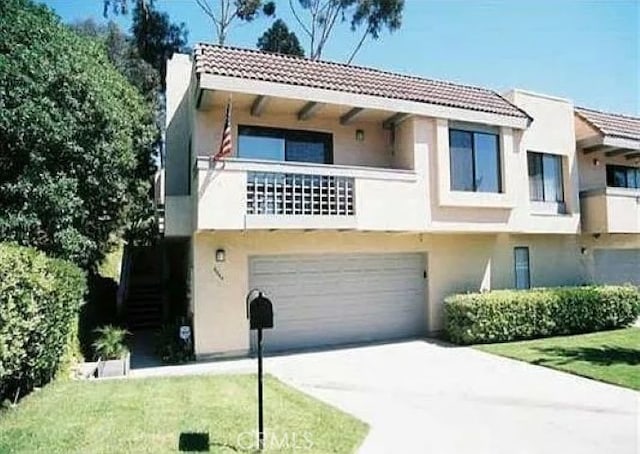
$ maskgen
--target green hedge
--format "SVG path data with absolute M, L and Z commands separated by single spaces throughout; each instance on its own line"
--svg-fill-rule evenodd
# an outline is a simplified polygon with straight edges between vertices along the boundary
M 500 290 L 483 293 L 460 294 L 451 296 L 445 299 L 445 333 L 450 341 L 460 344 L 503 342 L 559 335 L 575 334 L 624 327 L 634 322 L 640 314 L 640 292 L 638 288 L 630 286 L 587 286 L 577 287 L 542 288 L 527 290 Z
M 69 354 L 77 349 L 77 322 L 79 309 L 86 287 L 85 274 L 76 266 L 66 261 L 48 258 L 44 253 L 29 248 L 5 244 L 0 245 L 0 400 L 26 394 L 35 386 L 46 384 L 55 374 L 62 361 L 67 360 Z

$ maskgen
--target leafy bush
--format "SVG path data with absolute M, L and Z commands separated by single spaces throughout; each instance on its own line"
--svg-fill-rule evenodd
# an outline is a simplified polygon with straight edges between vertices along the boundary
M 187 342 L 183 341 L 179 335 L 179 330 L 182 323 L 176 322 L 164 324 L 156 335 L 156 347 L 155 345 L 156 354 L 161 358 L 162 362 L 169 364 L 178 364 L 194 360 L 193 346 L 191 341 Z
M 576 287 L 542 288 L 527 290 L 500 290 L 491 292 L 453 295 L 445 299 L 445 331 L 448 339 L 455 343 L 462 344 L 501 342 L 550 336 L 576 334 L 623 327 L 633 323 L 640 314 L 640 290 L 631 286 L 586 286 Z
M 79 36 L 62 23 L 48 8 L 28 0 L 1 0 L 0 6 L 0 149 L 0 238 L 35 247 L 50 255 L 69 260 L 85 268 L 94 268 L 111 246 L 115 237 L 127 226 L 139 221 L 140 213 L 146 213 L 151 205 L 151 178 L 155 169 L 153 154 L 157 132 L 152 108 L 109 61 L 103 46 L 97 41 Z
M 25 394 L 35 386 L 40 386 L 48 382 L 55 374 L 62 361 L 77 349 L 77 321 L 79 309 L 86 287 L 85 276 L 78 267 L 66 261 L 48 258 L 44 253 L 28 248 L 0 243 L 0 399 Z
M 126 337 L 129 333 L 124 329 L 112 325 L 108 325 L 103 327 L 96 329 L 97 338 L 92 344 L 94 349 L 96 358 L 100 357 L 104 360 L 109 360 L 122 358 L 128 353 L 128 349 L 126 345 Z

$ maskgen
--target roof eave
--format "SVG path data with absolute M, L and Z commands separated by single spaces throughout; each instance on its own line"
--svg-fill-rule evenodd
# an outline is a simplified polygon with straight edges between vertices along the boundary
M 578 148 L 585 148 L 601 146 L 606 147 L 611 147 L 620 149 L 635 150 L 640 151 L 640 140 L 612 135 L 605 135 L 601 133 L 578 141 L 577 144 Z
M 201 71 L 198 83 L 198 89 L 253 94 L 334 104 L 412 114 L 431 117 L 446 118 L 454 120 L 472 122 L 509 127 L 516 129 L 526 129 L 532 120 L 524 111 L 522 116 L 515 116 L 484 111 L 422 102 L 324 89 L 291 84 L 217 75 Z

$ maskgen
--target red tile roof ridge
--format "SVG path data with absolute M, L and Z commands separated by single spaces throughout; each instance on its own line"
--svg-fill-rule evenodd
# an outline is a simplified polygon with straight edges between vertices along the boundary
M 485 92 L 489 91 L 497 95 L 506 100 L 502 95 L 495 90 L 475 85 L 425 77 L 367 66 L 348 64 L 347 63 L 321 59 L 315 60 L 305 56 L 304 57 L 280 53 L 263 51 L 258 49 L 245 48 L 234 46 L 222 45 L 211 43 L 200 42 L 195 45 L 194 50 L 201 46 L 232 50 L 261 55 L 274 56 L 294 60 L 303 60 L 311 63 L 329 65 L 362 70 L 398 77 L 406 78 L 417 81 L 426 81 L 458 87 L 463 87 Z
M 618 117 L 634 120 L 640 120 L 640 116 L 635 116 L 627 114 L 616 113 L 597 109 L 593 108 L 589 108 L 581 106 L 575 106 L 575 110 L 579 112 L 584 111 L 591 112 L 604 115 L 608 115 Z
M 392 72 L 375 68 L 323 60 L 313 60 L 307 57 L 294 56 L 238 47 L 220 45 L 202 42 L 195 45 L 193 51 L 195 70 L 197 74 L 207 73 L 238 78 L 243 78 L 366 95 L 425 103 L 485 112 L 531 120 L 527 113 L 494 90 L 476 86 L 426 78 L 418 76 Z M 327 74 L 333 74 L 333 78 L 327 78 Z

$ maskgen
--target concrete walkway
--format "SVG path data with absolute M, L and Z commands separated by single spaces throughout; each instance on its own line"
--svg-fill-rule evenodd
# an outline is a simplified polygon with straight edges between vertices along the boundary
M 487 453 L 638 454 L 640 450 L 640 393 L 540 367 L 491 355 L 468 348 L 457 348 L 435 342 L 413 341 L 407 342 L 266 358 L 265 370 L 298 389 L 354 415 L 370 425 L 371 430 L 361 449 L 360 453 Z M 134 370 L 132 376 L 176 375 L 206 373 L 236 373 L 255 372 L 255 360 L 242 360 Z

